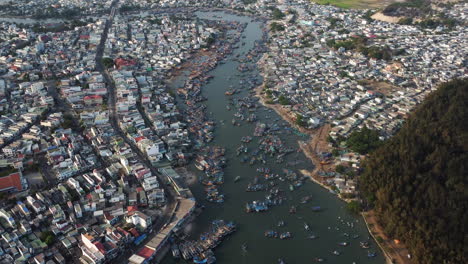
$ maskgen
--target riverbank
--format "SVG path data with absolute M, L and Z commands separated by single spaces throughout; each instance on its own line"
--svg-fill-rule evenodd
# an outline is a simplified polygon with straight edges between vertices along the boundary
M 325 163 L 320 158 L 317 153 L 330 152 L 331 148 L 327 141 L 327 137 L 331 129 L 331 124 L 326 124 L 314 130 L 306 129 L 297 125 L 291 110 L 284 106 L 277 104 L 266 104 L 267 99 L 262 90 L 264 86 L 259 86 L 255 90 L 261 104 L 266 107 L 273 110 L 292 126 L 301 132 L 307 134 L 312 138 L 307 141 L 298 141 L 300 148 L 307 158 L 312 161 L 315 167 L 312 171 L 303 169 L 299 172 L 308 177 L 315 183 L 331 192 L 336 193 L 333 189 L 319 174 L 320 171 L 327 172 L 331 172 L 335 170 L 335 166 L 333 162 Z M 383 228 L 379 225 L 373 212 L 363 212 L 362 216 L 369 232 L 385 256 L 386 263 L 413 264 L 407 257 L 409 253 L 405 246 L 401 242 L 397 244 L 383 233 Z M 356 199 L 344 198 L 338 194 L 338 198 L 348 203 Z M 396 263 L 391 261 L 396 259 Z
M 327 140 L 331 128 L 331 124 L 325 124 L 316 129 L 308 129 L 301 127 L 296 124 L 295 116 L 290 106 L 285 106 L 278 104 L 268 104 L 266 94 L 263 90 L 264 85 L 260 85 L 255 90 L 255 95 L 259 98 L 259 102 L 264 106 L 273 110 L 292 126 L 301 132 L 312 137 L 306 141 L 298 141 L 299 147 L 305 155 L 315 166 L 313 170 L 299 170 L 302 174 L 308 177 L 315 183 L 335 194 L 334 188 L 326 183 L 326 179 L 319 175 L 319 172 L 333 172 L 335 169 L 335 162 L 323 161 L 318 153 L 333 151 Z M 411 264 L 408 258 L 402 256 L 407 256 L 408 252 L 405 246 L 401 244 L 396 245 L 393 241 L 389 240 L 382 230 L 383 230 L 378 224 L 374 215 L 366 213 L 362 213 L 363 218 L 369 232 L 385 256 L 386 262 L 391 264 L 393 259 L 397 261 L 392 263 Z M 338 194 L 337 197 L 347 203 L 356 199 L 345 198 Z M 383 241 L 376 238 L 378 237 L 383 238 Z
M 284 106 L 279 104 L 270 104 L 266 103 L 267 99 L 263 90 L 263 86 L 258 86 L 255 90 L 256 94 L 261 104 L 266 107 L 272 109 L 293 127 L 302 133 L 309 135 L 311 138 L 306 141 L 298 141 L 299 146 L 308 159 L 311 160 L 315 167 L 312 171 L 304 170 L 299 171 L 304 175 L 308 176 L 311 180 L 330 191 L 334 191 L 330 186 L 326 184 L 322 177 L 318 173 L 322 171 L 328 172 L 333 171 L 335 167 L 333 163 L 324 163 L 317 154 L 323 152 L 330 152 L 331 148 L 327 140 L 328 132 L 329 134 L 331 128 L 330 124 L 325 124 L 315 130 L 307 129 L 296 124 L 295 116 L 288 106 Z M 338 195 L 339 198 L 349 203 L 350 199 L 343 199 Z
M 397 240 L 391 239 L 383 232 L 383 228 L 378 222 L 375 214 L 372 210 L 361 214 L 369 232 L 384 254 L 386 258 L 386 263 L 389 264 L 393 263 L 404 264 L 415 264 L 408 256 L 410 256 L 409 252 L 406 247 L 403 243 Z
M 312 138 L 307 141 L 298 141 L 299 147 L 308 159 L 311 160 L 315 167 L 313 170 L 300 169 L 300 173 L 310 178 L 315 183 L 333 193 L 336 193 L 331 186 L 327 184 L 323 177 L 319 175 L 319 171 L 328 172 L 335 171 L 335 166 L 333 162 L 325 163 L 320 158 L 317 153 L 326 152 L 330 152 L 331 148 L 327 141 L 327 137 L 331 129 L 331 124 L 326 124 L 313 130 L 303 128 L 296 125 L 294 117 L 291 110 L 279 104 L 265 104 L 267 99 L 262 90 L 262 86 L 256 87 L 256 96 L 260 99 L 260 103 L 264 106 L 273 110 L 292 126 L 301 132 L 307 134 Z M 408 264 L 413 264 L 406 256 L 409 254 L 405 246 L 401 242 L 397 244 L 383 233 L 382 228 L 377 222 L 375 215 L 371 212 L 363 212 L 362 216 L 366 224 L 368 230 L 374 240 L 378 245 L 385 257 L 387 264 L 395 263 Z M 356 199 L 344 198 L 338 194 L 338 198 L 348 203 Z M 396 259 L 396 263 L 391 261 Z
M 183 232 L 191 242 L 198 239 L 206 232 L 206 224 L 218 219 L 234 221 L 239 228 L 235 234 L 225 241 L 214 251 L 218 262 L 228 264 L 241 263 L 276 263 L 279 257 L 290 263 L 300 263 L 307 259 L 324 258 L 328 251 L 336 247 L 338 240 L 342 240 L 343 232 L 358 237 L 368 237 L 367 230 L 361 220 L 352 215 L 343 207 L 343 203 L 321 187 L 311 183 L 300 185 L 292 191 L 282 191 L 284 205 L 272 206 L 269 211 L 261 214 L 248 214 L 245 210 L 246 204 L 261 199 L 268 193 L 256 192 L 245 192 L 250 182 L 257 180 L 266 185 L 265 174 L 258 171 L 259 167 L 281 175 L 285 169 L 298 173 L 301 168 L 312 172 L 314 168 L 302 151 L 294 151 L 284 157 L 284 161 L 276 162 L 274 158 L 267 157 L 265 162 L 248 165 L 242 161 L 244 157 L 260 157 L 263 151 L 261 147 L 266 138 L 253 136 L 257 123 L 263 123 L 272 128 L 270 137 L 280 140 L 283 144 L 297 150 L 298 131 L 305 131 L 301 128 L 292 129 L 274 112 L 268 108 L 259 106 L 252 96 L 253 89 L 262 81 L 254 64 L 262 49 L 263 24 L 246 17 L 234 17 L 233 15 L 216 13 L 205 14 L 199 13 L 200 18 L 220 18 L 246 25 L 240 40 L 246 44 L 235 45 L 231 55 L 226 55 L 218 65 L 206 74 L 213 77 L 200 88 L 201 94 L 207 115 L 216 125 L 213 140 L 206 144 L 224 147 L 226 151 L 225 183 L 219 189 L 226 197 L 223 204 L 211 203 L 205 199 L 207 190 L 205 186 L 195 183 L 190 187 L 198 201 L 204 206 L 205 210 L 190 226 L 190 231 Z M 185 86 L 192 70 L 199 69 L 196 65 L 203 61 L 207 54 L 194 52 L 185 64 L 179 64 L 181 70 L 174 70 L 170 86 L 171 90 L 183 92 L 179 89 Z M 341 256 L 334 259 L 334 263 L 347 263 L 351 260 L 364 264 L 382 263 L 384 258 L 380 253 L 374 258 L 369 258 L 366 251 L 360 248 L 358 243 L 351 243 L 348 247 L 340 250 Z M 264 231 L 271 228 L 282 229 L 281 232 L 291 232 L 295 237 L 287 241 L 265 238 Z M 326 213 L 320 213 L 308 210 L 302 199 L 313 193 L 313 205 L 326 207 Z M 288 190 L 291 186 L 276 178 L 267 180 L 276 185 L 273 189 Z M 321 241 L 311 251 L 309 243 L 303 242 L 312 235 Z M 238 157 L 235 151 L 243 142 L 249 150 Z M 173 260 L 172 256 L 167 256 L 162 263 L 190 263 L 183 260 Z M 314 223 L 313 231 L 304 231 L 304 222 Z M 241 116 L 254 116 L 255 121 L 241 120 Z M 288 213 L 292 206 L 298 207 L 296 215 Z M 288 224 L 283 228 L 278 228 L 277 223 L 281 220 Z M 177 95 L 177 102 L 184 106 L 183 97 Z M 246 137 L 252 137 L 251 142 L 245 143 L 241 140 Z M 204 177 L 204 172 L 194 171 L 199 178 Z M 239 70 L 240 65 L 246 66 L 249 70 Z M 231 125 L 232 118 L 240 125 Z M 226 95 L 226 91 L 236 91 L 231 95 Z M 238 175 L 240 180 L 236 181 Z

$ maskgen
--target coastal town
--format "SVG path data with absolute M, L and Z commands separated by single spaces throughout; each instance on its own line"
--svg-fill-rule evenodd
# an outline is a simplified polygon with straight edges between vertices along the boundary
M 347 201 L 358 199 L 357 175 L 368 151 L 354 143 L 361 133 L 371 133 L 380 142 L 395 134 L 410 112 L 442 82 L 467 76 L 466 59 L 468 52 L 468 4 L 461 3 L 439 10 L 460 23 L 450 28 L 442 25 L 432 28 L 384 22 L 372 18 L 367 10 L 343 9 L 328 5 L 319 5 L 307 0 L 207 1 L 173 0 L 143 1 L 116 0 L 112 1 L 41 0 L 0 3 L 0 50 L 0 263 L 159 263 L 169 251 L 176 257 L 200 263 L 213 263 L 216 259 L 212 250 L 237 229 L 236 223 L 228 219 L 212 219 L 198 239 L 188 239 L 184 228 L 203 211 L 204 203 L 220 205 L 235 195 L 224 195 L 222 186 L 226 180 L 225 168 L 232 151 L 217 143 L 217 128 L 228 125 L 237 128 L 247 123 L 255 128 L 253 134 L 243 136 L 237 147 L 237 159 L 247 167 L 254 167 L 264 182 L 255 177 L 244 189 L 253 194 L 266 192 L 266 198 L 250 198 L 245 207 L 246 212 L 261 212 L 288 202 L 288 198 L 278 186 L 284 182 L 289 186 L 288 194 L 300 189 L 310 178 Z M 231 58 L 238 63 L 236 69 L 242 88 L 221 87 L 228 103 L 222 107 L 234 114 L 231 122 L 214 120 L 212 111 L 204 102 L 209 100 L 202 90 L 214 78 L 210 72 Z M 260 25 L 260 32 L 250 51 L 234 56 L 233 52 L 246 44 L 244 32 L 251 22 L 201 18 L 195 12 L 213 12 L 247 17 Z M 275 110 L 286 122 L 257 120 L 261 107 Z M 313 161 L 315 167 L 295 171 L 300 151 Z M 193 193 L 193 167 L 198 169 L 198 184 L 204 186 L 201 199 Z M 14 20 L 19 17 L 63 20 L 48 23 L 19 23 Z M 297 136 L 298 148 L 285 144 L 282 135 Z M 265 164 L 273 161 L 284 169 L 273 172 Z M 229 175 L 236 183 L 249 175 Z M 339 219 L 340 224 L 352 229 L 355 224 Z M 290 205 L 289 214 L 295 215 L 299 205 Z M 311 210 L 317 214 L 325 209 L 315 205 Z M 377 253 L 368 251 L 365 256 L 371 260 Z M 310 198 L 307 194 L 299 204 L 307 204 Z M 186 78 L 175 86 L 172 80 Z M 313 261 L 321 262 L 325 259 L 318 255 Z M 361 248 L 369 249 L 366 242 L 360 242 Z M 316 239 L 317 235 L 307 233 L 307 238 Z M 290 231 L 284 231 L 285 238 L 292 237 Z M 339 242 L 338 246 L 346 247 L 349 242 Z M 310 232 L 308 224 L 302 224 L 306 232 Z

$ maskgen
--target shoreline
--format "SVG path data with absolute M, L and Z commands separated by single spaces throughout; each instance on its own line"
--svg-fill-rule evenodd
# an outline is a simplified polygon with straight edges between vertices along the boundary
M 375 233 L 380 234 L 380 237 L 388 237 L 381 231 L 375 231 L 378 230 L 383 230 L 381 226 L 375 221 L 375 217 L 369 212 L 361 212 L 360 214 L 364 221 L 367 229 L 369 233 L 382 252 L 386 260 L 386 264 L 393 264 L 392 260 L 397 260 L 397 264 L 413 264 L 409 259 L 400 255 L 398 251 L 407 252 L 402 254 L 409 255 L 405 245 L 401 241 L 397 250 L 392 244 L 392 240 L 386 239 L 382 242 L 379 242 Z M 306 157 L 314 164 L 315 168 L 311 171 L 304 169 L 300 170 L 300 173 L 309 177 L 311 181 L 332 193 L 339 199 L 347 203 L 357 199 L 350 199 L 344 198 L 340 195 L 334 192 L 332 188 L 324 183 L 319 175 L 317 174 L 321 167 L 317 166 L 320 162 L 316 156 L 310 148 L 314 137 L 317 136 L 317 132 L 321 133 L 325 126 L 329 126 L 329 124 L 325 124 L 315 130 L 301 128 L 301 132 L 307 134 L 313 138 L 307 142 L 299 140 L 298 141 L 299 146 Z M 266 104 L 264 95 L 262 95 L 262 84 L 255 89 L 255 95 L 260 99 L 259 102 L 266 107 L 272 109 L 293 127 L 297 129 L 298 127 L 286 111 L 281 105 L 274 105 Z
M 371 236 L 384 254 L 387 264 L 397 263 L 400 264 L 413 264 L 410 258 L 406 257 L 410 255 L 404 243 L 400 242 L 396 243 L 395 240 L 389 239 L 376 219 L 375 213 L 371 210 L 366 212 L 361 212 L 361 215 Z
M 298 130 L 302 133 L 309 135 L 311 138 L 307 139 L 307 141 L 298 140 L 299 147 L 307 158 L 313 163 L 315 168 L 311 171 L 304 169 L 300 170 L 301 174 L 310 178 L 311 181 L 332 193 L 339 199 L 348 204 L 357 198 L 350 199 L 344 198 L 335 192 L 332 187 L 328 186 L 318 174 L 319 170 L 330 170 L 334 169 L 334 165 L 326 164 L 327 165 L 320 164 L 320 160 L 315 153 L 318 146 L 325 143 L 322 134 L 324 129 L 327 136 L 330 129 L 330 124 L 324 124 L 318 128 L 314 129 L 306 129 L 297 125 L 294 121 L 291 115 L 291 110 L 279 104 L 267 104 L 263 87 L 264 83 L 263 83 L 254 89 L 255 95 L 263 106 L 273 110 L 284 120 L 290 125 Z M 404 255 L 408 255 L 408 251 L 405 245 L 401 241 L 397 250 L 396 250 L 392 243 L 392 241 L 388 239 L 384 239 L 383 242 L 379 242 L 375 233 L 380 234 L 380 237 L 388 238 L 382 230 L 382 228 L 377 222 L 371 211 L 369 212 L 361 212 L 360 214 L 366 225 L 367 230 L 384 255 L 387 264 L 393 264 L 392 260 L 397 260 L 397 263 L 402 264 L 412 264 L 409 258 L 401 256 L 399 252 L 405 252 Z M 265 77 L 261 71 L 260 74 L 264 79 Z M 379 233 L 375 231 L 379 229 Z
M 347 203 L 357 199 L 355 198 L 351 199 L 345 198 L 335 192 L 331 187 L 326 184 L 318 174 L 319 170 L 329 170 L 334 169 L 333 165 L 323 169 L 324 166 L 320 164 L 320 160 L 314 152 L 317 147 L 320 143 L 324 144 L 322 136 L 323 130 L 328 134 L 330 128 L 330 124 L 324 124 L 316 129 L 306 129 L 295 124 L 289 109 L 279 104 L 267 104 L 265 96 L 263 92 L 264 83 L 254 88 L 255 96 L 259 98 L 259 101 L 263 106 L 273 110 L 284 120 L 293 127 L 306 134 L 311 137 L 306 141 L 298 140 L 299 147 L 307 158 L 314 164 L 315 167 L 312 171 L 304 169 L 300 170 L 300 173 L 309 177 L 311 181 L 332 193 L 339 199 Z M 396 260 L 398 264 L 412 264 L 409 258 L 403 257 L 397 252 L 399 251 L 406 256 L 409 254 L 405 245 L 400 242 L 397 251 L 394 247 L 391 240 L 387 239 L 386 234 L 382 231 L 383 229 L 377 222 L 371 211 L 367 212 L 361 212 L 360 214 L 364 221 L 367 229 L 369 233 L 382 252 L 386 260 L 386 264 L 393 264 L 392 260 Z M 380 234 L 380 237 L 385 238 L 383 242 L 379 242 L 375 233 Z M 264 79 L 265 77 L 260 70 L 260 74 Z M 315 148 L 313 145 L 315 139 Z
M 336 194 L 330 186 L 326 185 L 318 174 L 318 172 L 322 167 L 322 170 L 324 166 L 319 166 L 320 162 L 319 159 L 311 148 L 312 148 L 313 141 L 316 136 L 321 134 L 323 129 L 329 130 L 329 124 L 325 124 L 316 129 L 306 129 L 297 125 L 293 120 L 290 114 L 290 110 L 285 107 L 281 105 L 275 104 L 267 104 L 266 99 L 262 91 L 262 85 L 255 88 L 255 95 L 260 99 L 259 102 L 265 107 L 272 109 L 284 120 L 289 123 L 289 125 L 300 131 L 300 132 L 308 135 L 312 138 L 307 139 L 307 141 L 298 140 L 298 144 L 300 148 L 306 157 L 313 163 L 315 168 L 311 171 L 303 169 L 299 171 L 304 175 L 307 176 L 315 183 L 326 189 L 331 192 Z M 340 199 L 348 203 L 354 199 L 346 199 L 337 194 L 336 196 Z M 328 165 L 325 170 L 329 170 L 333 167 Z M 320 140 L 317 140 L 316 145 L 320 143 L 325 143 Z

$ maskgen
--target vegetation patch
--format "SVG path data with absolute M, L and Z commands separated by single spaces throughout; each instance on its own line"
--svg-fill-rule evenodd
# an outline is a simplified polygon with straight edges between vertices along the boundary
M 379 139 L 379 134 L 377 130 L 372 130 L 364 126 L 361 130 L 352 132 L 346 141 L 346 145 L 353 151 L 363 155 L 371 152 L 378 148 L 383 142 Z
M 468 200 L 466 175 L 468 160 L 468 110 L 465 105 L 468 100 L 468 79 L 454 80 L 439 86 L 438 90 L 434 92 L 412 113 L 399 132 L 370 155 L 363 164 L 364 171 L 359 180 L 360 189 L 368 202 L 372 205 L 387 236 L 403 241 L 412 253 L 415 263 L 465 263 L 466 251 L 466 224 L 468 217 L 466 202 Z
M 311 0 L 311 1 L 321 5 L 332 5 L 341 8 L 348 9 L 353 8 L 362 9 L 375 8 L 384 6 L 386 4 L 382 1 L 370 0 Z
M 272 32 L 283 31 L 285 30 L 284 24 L 283 26 L 282 24 L 275 22 L 274 22 L 270 24 L 270 29 Z

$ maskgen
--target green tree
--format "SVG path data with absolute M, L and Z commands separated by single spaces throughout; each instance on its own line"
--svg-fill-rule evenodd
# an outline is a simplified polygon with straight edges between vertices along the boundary
M 353 151 L 362 154 L 366 154 L 374 150 L 382 144 L 382 141 L 380 141 L 378 131 L 370 129 L 364 126 L 360 131 L 353 131 L 346 141 L 347 146 Z
M 285 14 L 282 11 L 275 7 L 275 8 L 272 9 L 272 15 L 273 19 L 278 20 L 284 18 Z
M 114 66 L 114 60 L 112 58 L 104 57 L 106 58 L 102 58 L 102 62 L 105 68 L 110 68 Z
M 345 173 L 346 169 L 346 167 L 342 165 L 338 165 L 335 167 L 335 171 L 341 174 Z
M 53 232 L 49 231 L 45 231 L 40 234 L 40 239 L 49 246 L 53 244 L 55 241 L 55 236 Z
M 282 105 L 289 105 L 290 103 L 290 102 L 285 96 L 281 95 L 280 95 L 278 99 L 278 102 Z
M 307 124 L 307 122 L 305 121 L 303 116 L 299 114 L 296 114 L 296 122 L 295 120 L 296 125 L 303 127 L 305 127 Z
M 468 100 L 468 79 L 450 81 L 439 86 L 438 90 L 429 95 L 423 103 L 418 106 L 395 136 L 388 140 L 368 157 L 362 165 L 364 171 L 359 179 L 360 189 L 369 204 L 373 205 L 380 222 L 388 236 L 400 239 L 405 242 L 413 256 L 415 263 L 435 264 L 444 263 L 466 263 L 466 225 L 468 218 L 467 202 L 468 198 L 467 187 L 468 141 L 468 109 L 465 104 Z
M 361 211 L 362 210 L 361 207 L 360 203 L 354 200 L 350 202 L 346 205 L 346 209 L 351 213 L 355 214 L 359 214 Z
M 276 22 L 272 22 L 270 25 L 270 29 L 272 32 L 283 31 L 284 31 L 285 28 L 284 25 L 281 24 Z

